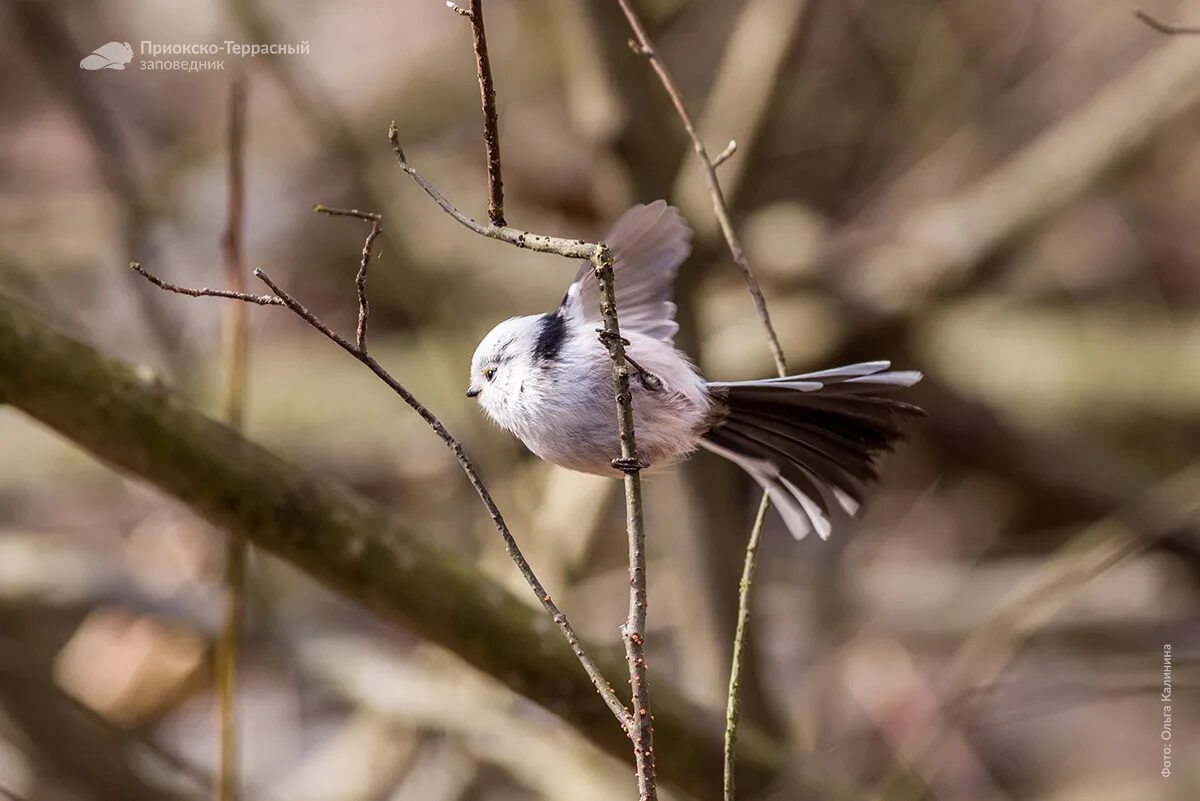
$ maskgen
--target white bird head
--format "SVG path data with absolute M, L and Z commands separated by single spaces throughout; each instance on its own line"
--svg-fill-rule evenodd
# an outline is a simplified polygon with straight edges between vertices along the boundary
M 546 326 L 545 320 L 554 315 L 534 315 L 511 318 L 500 323 L 485 336 L 478 346 L 472 358 L 468 397 L 476 398 L 487 416 L 502 427 L 512 430 L 526 404 L 526 396 L 542 373 L 535 363 L 545 358 L 539 350 Z

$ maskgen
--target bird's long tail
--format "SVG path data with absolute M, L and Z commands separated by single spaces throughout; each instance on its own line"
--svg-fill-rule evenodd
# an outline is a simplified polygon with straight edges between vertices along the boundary
M 875 361 L 782 378 L 739 382 L 714 382 L 707 384 L 718 408 L 726 411 L 722 419 L 704 436 L 701 446 L 741 466 L 763 487 L 797 540 L 814 530 L 824 540 L 832 530 L 831 510 L 838 508 L 853 516 L 862 502 L 867 486 L 878 478 L 876 460 L 902 438 L 901 424 L 905 418 L 923 415 L 921 408 L 883 395 L 888 392 L 914 385 L 922 378 L 919 372 L 889 370 L 890 362 Z

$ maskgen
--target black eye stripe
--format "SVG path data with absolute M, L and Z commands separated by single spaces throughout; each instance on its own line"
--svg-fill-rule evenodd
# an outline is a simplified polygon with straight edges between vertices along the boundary
M 566 339 L 567 331 L 566 321 L 561 311 L 543 315 L 540 319 L 540 325 L 534 351 L 535 359 L 546 361 L 555 360 L 559 355 Z

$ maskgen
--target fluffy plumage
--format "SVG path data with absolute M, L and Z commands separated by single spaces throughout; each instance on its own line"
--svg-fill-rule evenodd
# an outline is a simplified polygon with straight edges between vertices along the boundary
M 619 219 L 605 240 L 613 254 L 617 304 L 628 354 L 637 364 L 631 382 L 639 455 L 654 468 L 674 463 L 703 447 L 743 467 L 768 493 L 797 539 L 812 531 L 827 538 L 835 513 L 855 514 L 868 487 L 877 477 L 875 461 L 900 438 L 902 419 L 922 413 L 918 408 L 883 394 L 917 383 L 920 373 L 889 370 L 889 362 L 870 362 L 788 377 L 741 382 L 706 382 L 672 342 L 677 329 L 672 289 L 677 269 L 690 252 L 691 231 L 674 208 L 660 201 L 633 207 Z M 573 470 L 619 476 L 610 461 L 620 452 L 607 351 L 595 334 L 600 325 L 598 285 L 590 264 L 584 263 L 559 308 L 552 313 L 512 318 L 497 325 L 481 342 L 472 359 L 470 391 L 489 419 L 518 436 L 538 457 Z

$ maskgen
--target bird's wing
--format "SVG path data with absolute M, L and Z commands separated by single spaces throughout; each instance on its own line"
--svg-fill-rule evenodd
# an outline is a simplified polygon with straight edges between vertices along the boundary
M 661 199 L 650 204 L 633 206 L 619 218 L 604 241 L 609 247 L 613 257 L 617 306 L 622 331 L 635 331 L 672 345 L 678 326 L 674 319 L 676 306 L 672 301 L 672 288 L 678 267 L 690 253 L 692 232 L 676 209 Z M 591 262 L 584 262 L 563 300 L 562 309 L 578 325 L 599 324 L 601 320 L 598 282 Z

